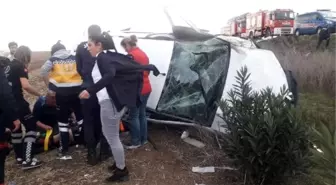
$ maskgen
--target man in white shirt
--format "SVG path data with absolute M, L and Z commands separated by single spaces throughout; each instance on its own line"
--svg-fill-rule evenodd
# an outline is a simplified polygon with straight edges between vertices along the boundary
M 14 58 L 14 55 L 18 47 L 18 44 L 15 42 L 10 42 L 8 45 L 8 47 L 10 51 L 9 55 L 6 57 L 10 59 L 11 62 Z

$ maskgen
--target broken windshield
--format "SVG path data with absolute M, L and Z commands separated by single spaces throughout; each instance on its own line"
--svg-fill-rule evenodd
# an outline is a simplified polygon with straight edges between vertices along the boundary
M 217 103 L 220 99 L 222 95 L 224 87 L 229 64 L 230 54 L 230 48 L 229 43 L 218 38 L 214 38 L 203 42 L 175 42 L 169 70 L 160 100 L 157 107 L 157 110 L 165 113 L 193 120 L 193 121 L 210 127 L 218 108 Z

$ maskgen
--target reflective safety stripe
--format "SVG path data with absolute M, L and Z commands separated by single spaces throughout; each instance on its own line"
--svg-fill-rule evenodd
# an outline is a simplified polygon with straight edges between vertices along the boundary
M 23 135 L 22 134 L 22 133 L 11 133 L 11 137 L 16 137 L 14 138 L 21 137 L 21 139 Z
M 78 82 L 71 82 L 65 83 L 59 82 L 61 83 L 56 82 L 56 80 L 50 78 L 49 81 L 51 83 L 58 87 L 73 87 L 82 85 L 82 81 Z
M 12 137 L 11 142 L 14 144 L 18 144 L 22 143 L 22 139 L 13 139 Z
M 59 130 L 61 132 L 68 132 L 69 130 L 69 128 L 60 127 Z
M 30 143 L 30 142 L 34 143 L 36 140 L 36 138 L 32 137 L 25 137 L 24 140 L 25 143 Z
M 78 124 L 79 125 L 83 124 L 83 120 L 81 120 L 77 122 Z
M 58 124 L 59 126 L 68 127 L 68 123 L 64 123 L 58 122 Z
M 61 132 L 68 132 L 69 130 L 69 124 L 68 123 L 64 123 L 58 122 L 59 130 Z

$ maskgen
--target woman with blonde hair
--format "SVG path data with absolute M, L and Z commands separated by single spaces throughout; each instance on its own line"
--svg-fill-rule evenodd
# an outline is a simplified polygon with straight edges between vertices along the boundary
M 129 114 L 131 122 L 130 126 L 131 140 L 131 144 L 126 146 L 127 149 L 134 149 L 139 147 L 147 143 L 147 127 L 146 108 L 147 102 L 149 97 L 152 90 L 149 78 L 149 74 L 146 70 L 143 73 L 143 80 L 141 92 L 140 103 L 138 107 L 131 108 Z M 142 65 L 149 65 L 149 59 L 145 52 L 137 46 L 137 39 L 135 35 L 133 35 L 125 38 L 121 41 L 121 45 L 125 50 L 134 60 L 136 62 Z

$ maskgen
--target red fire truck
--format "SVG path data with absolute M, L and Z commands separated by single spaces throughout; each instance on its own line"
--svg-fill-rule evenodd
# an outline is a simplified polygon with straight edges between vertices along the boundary
M 293 10 L 289 9 L 275 9 L 277 10 L 269 11 L 265 11 L 261 10 L 255 13 L 250 13 L 246 15 L 246 33 L 243 37 L 250 37 L 250 38 L 263 36 L 284 35 L 289 35 L 293 34 L 294 18 L 294 14 Z
M 237 29 L 237 34 L 235 34 L 239 36 L 242 37 L 240 36 L 246 35 L 246 17 L 247 13 L 244 14 L 237 17 L 236 17 L 235 21 L 236 19 Z
M 228 21 L 226 26 L 222 28 L 222 33 L 226 35 L 233 36 L 240 36 L 246 32 L 246 17 L 247 13 L 240 16 L 232 18 Z
M 237 24 L 235 18 L 236 17 L 232 18 L 229 21 L 228 19 L 227 25 L 222 28 L 222 34 L 224 34 L 230 36 L 236 36 L 237 34 L 237 28 L 238 30 Z

